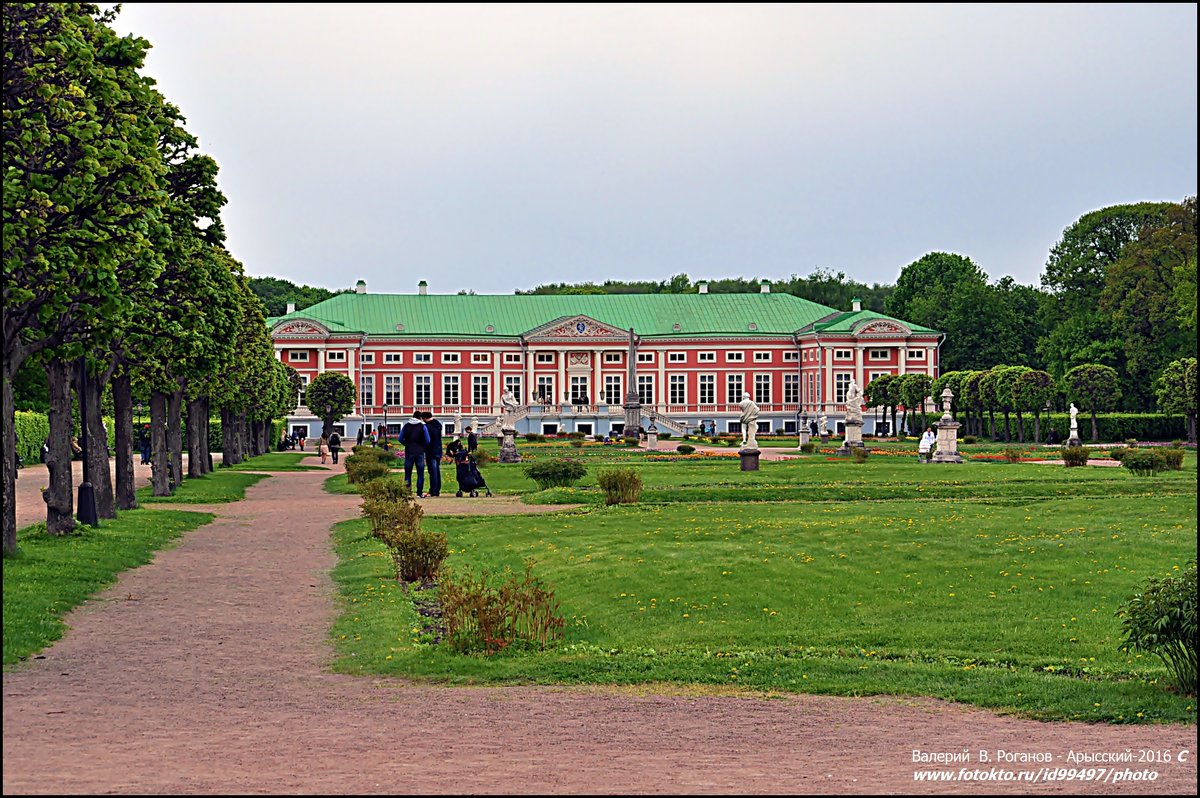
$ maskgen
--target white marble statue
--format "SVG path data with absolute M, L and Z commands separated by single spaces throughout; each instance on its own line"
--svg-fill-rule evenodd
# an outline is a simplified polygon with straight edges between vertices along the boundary
M 829 436 L 828 421 L 826 414 L 823 412 L 818 416 L 818 434 L 822 436 Z
M 854 379 L 852 378 L 848 387 L 845 400 L 846 406 L 846 414 L 845 418 L 847 424 L 854 423 L 861 424 L 863 420 L 861 404 L 863 395 L 861 390 Z
M 742 412 L 740 420 L 742 429 L 742 438 L 741 449 L 757 449 L 757 444 L 756 440 L 757 420 L 760 410 L 757 404 L 753 402 L 748 392 L 744 392 L 740 405 Z
M 501 425 L 503 429 L 512 429 L 515 424 L 515 414 L 520 406 L 519 401 L 511 389 L 507 389 L 502 393 L 501 402 L 503 408 L 502 423 Z
M 1069 413 L 1070 411 L 1070 428 L 1069 439 L 1079 439 L 1077 418 L 1078 410 L 1074 404 L 1075 403 L 1071 403 Z

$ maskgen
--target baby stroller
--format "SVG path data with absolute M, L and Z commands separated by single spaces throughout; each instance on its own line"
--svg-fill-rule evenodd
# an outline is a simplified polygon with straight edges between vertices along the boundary
M 480 489 L 484 490 L 486 496 L 491 497 L 491 493 L 477 466 L 476 459 L 464 449 L 458 448 L 453 453 L 456 466 L 456 477 L 459 488 L 456 494 L 457 497 L 462 497 L 465 491 L 470 497 L 477 497 Z

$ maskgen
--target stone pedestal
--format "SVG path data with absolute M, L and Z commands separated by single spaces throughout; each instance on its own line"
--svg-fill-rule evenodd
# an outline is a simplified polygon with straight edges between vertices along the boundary
M 647 449 L 652 451 L 657 448 L 658 436 L 656 432 L 648 432 L 647 434 L 646 443 Z
M 798 448 L 802 447 L 806 444 L 810 442 L 811 436 L 810 430 L 806 429 L 801 429 L 799 432 L 799 443 Z
M 936 425 L 937 431 L 936 449 L 931 459 L 933 463 L 962 463 L 962 456 L 957 452 L 958 431 L 962 424 L 954 421 L 947 411 Z
M 515 442 L 515 429 L 511 428 L 502 429 L 502 442 L 500 446 L 498 457 L 498 461 L 502 463 L 516 463 L 522 460 L 517 450 Z
M 830 440 L 830 433 L 824 433 L 819 436 L 822 444 L 827 444 Z
M 1075 447 L 1082 446 L 1082 442 L 1080 438 L 1076 434 L 1068 438 L 1063 445 L 1069 447 Z
M 862 432 L 863 422 L 859 421 L 847 420 L 845 424 L 845 435 L 843 444 L 839 449 L 837 454 L 844 455 L 848 455 L 852 449 L 866 449 L 862 439 Z
M 756 448 L 752 449 L 739 449 L 740 463 L 740 470 L 745 471 L 755 471 L 759 470 L 760 451 Z

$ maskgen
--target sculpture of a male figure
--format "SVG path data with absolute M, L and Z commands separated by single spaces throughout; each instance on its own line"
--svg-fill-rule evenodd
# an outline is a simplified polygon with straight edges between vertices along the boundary
M 748 392 L 744 392 L 740 405 L 742 412 L 741 416 L 742 438 L 741 449 L 757 449 L 757 444 L 755 437 L 757 429 L 757 420 L 760 410 L 759 406 L 752 400 Z

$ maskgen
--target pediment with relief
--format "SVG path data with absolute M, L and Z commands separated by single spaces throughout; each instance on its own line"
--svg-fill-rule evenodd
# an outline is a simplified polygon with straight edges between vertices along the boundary
M 277 325 L 271 333 L 275 336 L 290 336 L 319 337 L 324 338 L 329 336 L 329 330 L 319 323 L 307 320 L 293 320 L 283 322 Z
M 855 336 L 912 336 L 912 330 L 905 325 L 889 320 L 877 319 L 866 322 L 853 331 Z
M 573 317 L 564 317 L 534 329 L 525 334 L 526 340 L 548 340 L 569 342 L 575 340 L 628 340 L 628 332 L 597 321 L 586 316 L 581 315 Z

